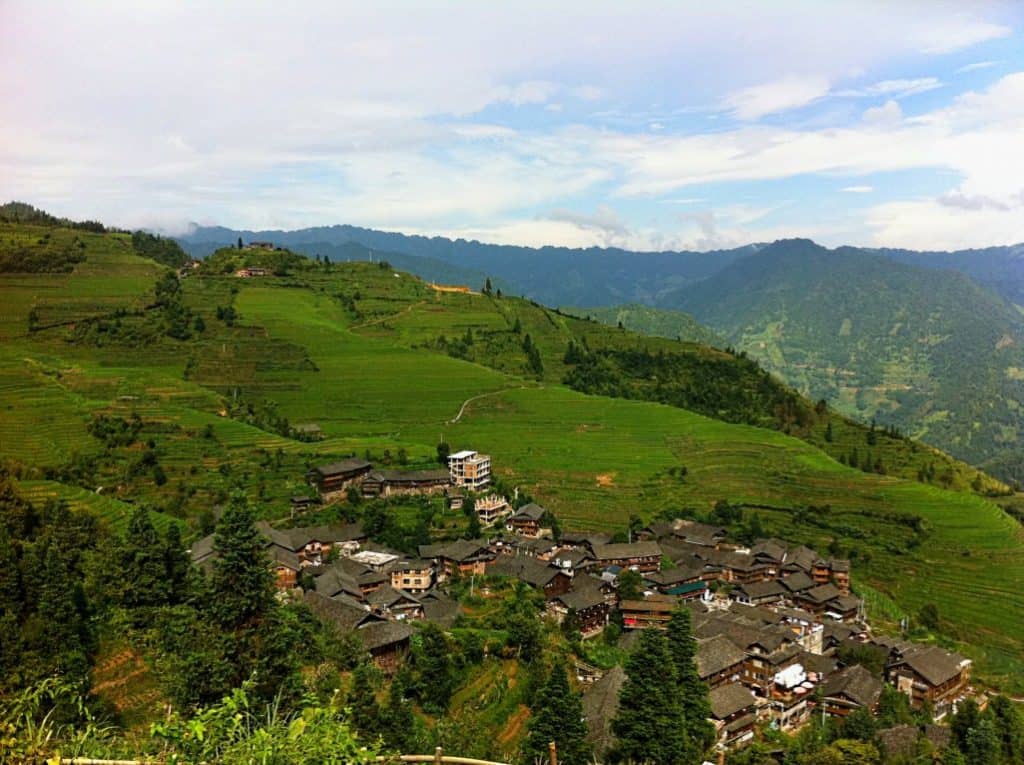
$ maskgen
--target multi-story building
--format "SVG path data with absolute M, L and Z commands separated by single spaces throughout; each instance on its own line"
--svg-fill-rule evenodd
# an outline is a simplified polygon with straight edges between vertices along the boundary
M 485 488 L 490 484 L 491 474 L 491 459 L 489 455 L 485 455 L 471 450 L 465 450 L 449 455 L 448 464 L 451 481 L 455 486 L 462 486 L 474 491 Z

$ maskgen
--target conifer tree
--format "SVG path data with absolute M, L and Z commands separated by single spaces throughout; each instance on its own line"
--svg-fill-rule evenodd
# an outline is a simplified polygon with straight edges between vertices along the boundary
M 665 635 L 657 630 L 643 630 L 639 645 L 625 663 L 626 678 L 620 694 L 619 711 L 611 727 L 617 739 L 617 753 L 622 759 L 661 765 L 672 765 L 688 762 L 691 746 L 681 725 L 682 711 L 672 655 Z
M 546 681 L 539 690 L 531 705 L 531 713 L 528 738 L 525 744 L 525 753 L 529 761 L 547 757 L 549 742 L 554 741 L 557 747 L 558 763 L 566 765 L 588 765 L 592 752 L 590 745 L 586 742 L 587 730 L 583 717 L 581 697 L 570 689 L 564 662 L 558 659 Z
M 165 535 L 163 550 L 163 555 L 169 599 L 172 604 L 183 602 L 186 598 L 191 570 L 191 563 L 186 548 L 182 542 L 180 527 L 176 524 L 170 524 Z
M 439 626 L 428 622 L 420 632 L 413 653 L 413 662 L 416 672 L 418 696 L 425 707 L 435 711 L 442 711 L 447 708 L 452 690 L 456 680 L 447 638 Z
M 121 582 L 121 602 L 127 608 L 150 607 L 167 604 L 169 594 L 163 546 L 146 508 L 138 508 L 132 514 L 125 537 L 120 547 L 118 559 Z
M 994 723 L 990 715 L 984 714 L 980 718 L 975 726 L 971 727 L 966 734 L 966 744 L 964 750 L 964 754 L 967 765 L 993 765 L 999 761 L 1000 744 Z
M 692 633 L 691 612 L 681 605 L 673 613 L 667 625 L 667 634 L 680 693 L 684 719 L 683 724 L 687 734 L 695 749 L 695 758 L 714 743 L 715 735 L 713 727 L 708 721 L 711 714 L 708 686 L 699 679 L 696 663 L 696 641 Z
M 353 672 L 353 683 L 349 694 L 348 703 L 351 710 L 352 722 L 361 733 L 368 737 L 376 737 L 380 732 L 381 712 L 375 694 L 374 669 L 364 662 Z
M 396 674 L 390 686 L 386 703 L 380 714 L 380 724 L 382 736 L 386 745 L 399 753 L 409 753 L 415 750 L 417 740 L 415 720 L 410 703 L 406 696 L 411 681 L 408 668 L 403 666 Z
M 222 627 L 229 631 L 252 626 L 264 616 L 274 603 L 272 578 L 265 550 L 265 539 L 255 527 L 253 517 L 243 494 L 235 492 L 216 527 L 213 547 L 216 555 L 211 582 L 211 608 L 215 617 Z

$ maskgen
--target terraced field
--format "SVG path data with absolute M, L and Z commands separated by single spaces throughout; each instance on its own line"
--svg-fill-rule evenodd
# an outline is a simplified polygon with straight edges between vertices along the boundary
M 924 602 L 938 604 L 945 632 L 963 641 L 984 676 L 997 682 L 1024 675 L 1024 540 L 1020 527 L 996 506 L 980 497 L 848 468 L 807 442 L 773 431 L 731 424 L 665 405 L 584 395 L 561 387 L 563 349 L 570 339 L 610 347 L 680 348 L 674 341 L 632 335 L 515 300 L 435 293 L 420 282 L 367 264 L 257 281 L 192 276 L 183 283 L 184 302 L 205 319 L 206 330 L 186 342 L 163 338 L 143 348 L 114 343 L 101 346 L 72 343 L 64 327 L 28 333 L 28 319 L 42 276 L 0 276 L 3 315 L 0 326 L 0 458 L 17 465 L 32 498 L 63 497 L 75 507 L 91 507 L 118 527 L 134 502 L 144 502 L 190 522 L 219 502 L 233 484 L 245 487 L 266 519 L 285 516 L 289 494 L 301 492 L 308 465 L 350 454 L 406 451 L 411 462 L 429 461 L 439 440 L 492 453 L 498 471 L 557 512 L 564 527 L 619 529 L 634 513 L 646 519 L 665 509 L 705 512 L 719 499 L 747 505 L 778 536 L 824 548 L 834 540 L 854 556 L 854 578 L 869 583 L 885 607 L 913 614 Z M 91 252 L 73 275 L 55 275 L 47 300 L 55 315 L 71 315 L 88 295 L 105 309 L 147 301 L 159 267 L 118 251 Z M 319 422 L 329 437 L 308 445 L 224 415 L 238 395 L 273 404 L 291 422 Z M 143 419 L 139 445 L 108 452 L 87 430 L 92 417 L 102 414 Z M 106 490 L 42 480 L 44 468 L 54 470 L 90 453 L 114 461 L 98 475 Z M 435 347 L 438 336 L 456 339 L 470 331 L 477 339 L 469 354 L 511 346 L 492 366 L 452 357 Z M 161 486 L 146 472 L 129 477 L 124 468 L 146 448 L 155 452 L 168 480 Z M 540 380 L 526 373 L 520 342 L 527 333 L 541 346 L 546 366 Z M 833 434 L 844 450 L 864 433 L 851 428 Z M 216 318 L 216 307 L 233 306 L 239 315 L 233 326 Z M 810 523 L 798 513 L 807 505 L 824 506 Z M 888 447 L 894 459 L 911 451 L 895 441 Z M 925 449 L 915 460 L 933 459 Z M 969 469 L 953 483 L 962 486 Z

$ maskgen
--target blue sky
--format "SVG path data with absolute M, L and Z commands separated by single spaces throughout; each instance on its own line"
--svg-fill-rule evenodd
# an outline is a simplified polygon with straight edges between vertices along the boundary
M 60 214 L 177 232 L 193 222 L 251 228 L 289 228 L 338 223 L 506 243 L 622 246 L 637 249 L 711 249 L 796 235 L 837 244 L 946 249 L 1024 242 L 1024 7 L 1020 3 L 864 2 L 684 3 L 680 2 L 294 3 L 57 3 L 0 1 L 0 198 L 26 200 Z

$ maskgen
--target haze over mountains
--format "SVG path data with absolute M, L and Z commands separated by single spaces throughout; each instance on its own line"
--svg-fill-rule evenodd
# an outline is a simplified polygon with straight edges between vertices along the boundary
M 189 253 L 201 257 L 238 238 L 270 241 L 310 255 L 319 254 L 334 260 L 385 259 L 426 279 L 477 285 L 489 277 L 499 288 L 548 304 L 597 309 L 594 317 L 612 324 L 628 317 L 630 329 L 694 340 L 700 331 L 689 316 L 659 311 L 688 312 L 734 347 L 747 352 L 806 395 L 825 399 L 847 414 L 897 427 L 1005 478 L 1024 479 L 1017 439 L 1024 426 L 1024 316 L 1017 304 L 1024 301 L 1024 244 L 945 253 L 845 247 L 829 250 L 808 240 L 794 239 L 710 252 L 635 252 L 611 248 L 519 247 L 405 234 L 342 225 L 290 231 L 242 231 L 218 227 L 198 227 L 178 240 Z M 623 313 L 623 303 L 648 307 Z

